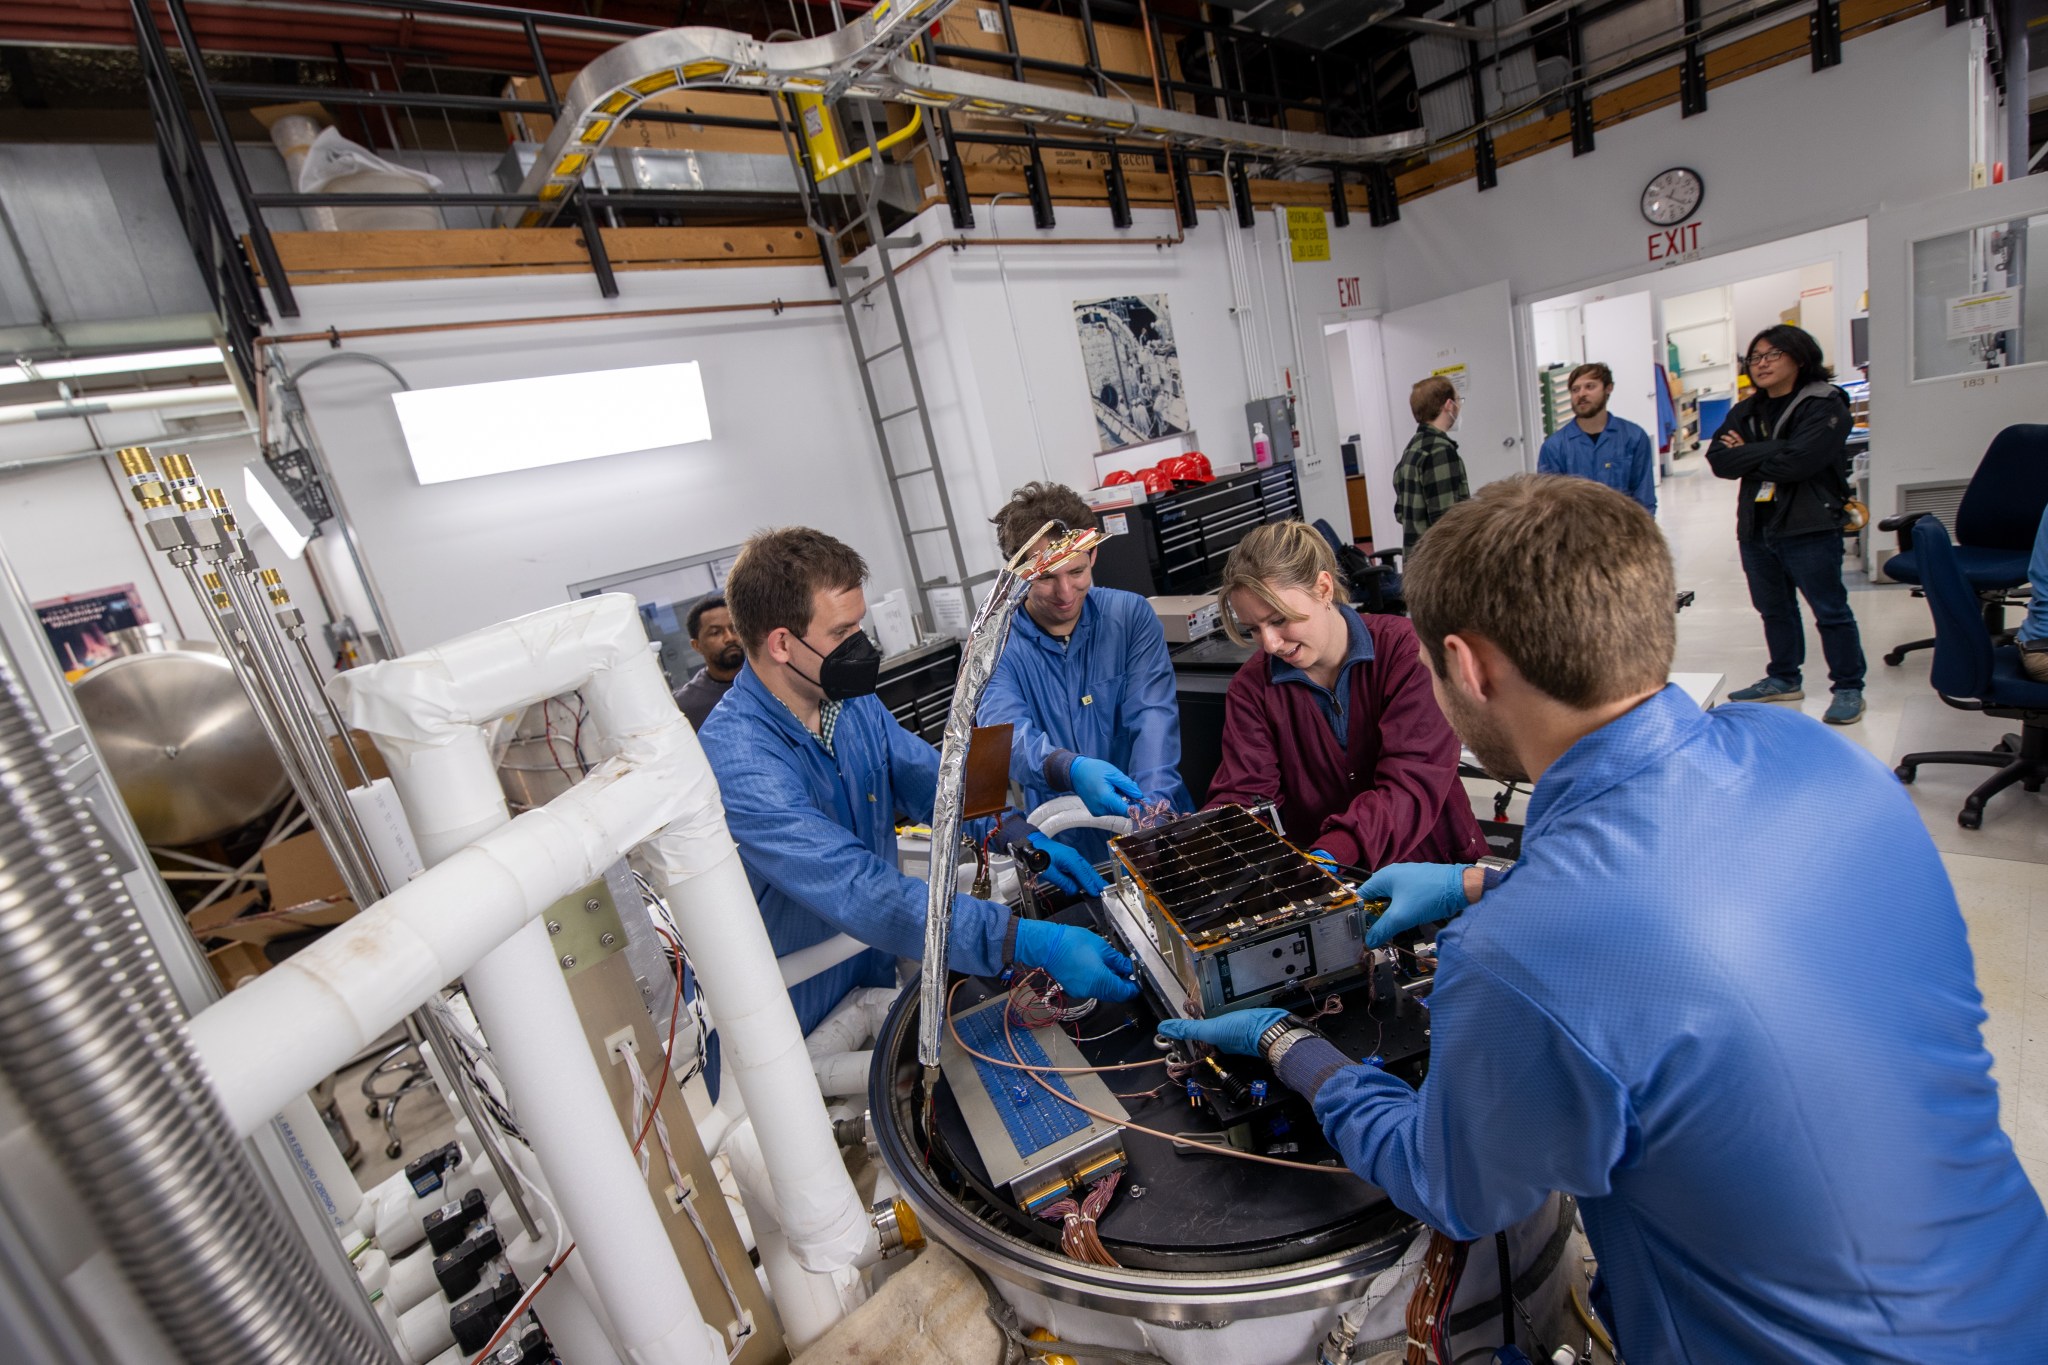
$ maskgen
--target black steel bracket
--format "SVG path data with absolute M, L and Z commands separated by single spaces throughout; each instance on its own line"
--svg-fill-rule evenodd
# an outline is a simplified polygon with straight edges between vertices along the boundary
M 1368 167 L 1366 177 L 1368 196 L 1369 222 L 1376 227 L 1389 225 L 1399 220 L 1399 193 L 1392 175 L 1383 164 L 1375 163 Z
M 1184 152 L 1176 148 L 1170 154 L 1168 160 L 1169 170 L 1173 184 L 1179 225 L 1183 232 L 1193 229 L 1197 224 L 1197 205 L 1193 189 L 1189 162 Z
M 1330 168 L 1332 177 L 1331 190 L 1331 213 L 1334 226 L 1338 228 L 1349 227 L 1350 218 L 1343 167 L 1334 165 Z
M 1816 72 L 1840 65 L 1842 61 L 1842 39 L 1839 0 L 1817 0 L 1816 7 L 1809 19 L 1809 28 L 1811 48 L 1811 69 Z
M 1490 130 L 1482 128 L 1476 138 L 1474 150 L 1478 189 L 1483 192 L 1498 186 L 1498 173 L 1495 149 Z
M 1234 206 L 1238 225 L 1245 230 L 1255 227 L 1256 213 L 1242 159 L 1232 162 L 1228 179 L 1230 195 Z
M 1035 228 L 1048 231 L 1056 225 L 1054 209 L 1047 178 L 1042 166 L 1034 152 L 1031 160 L 1023 168 L 1026 186 L 1033 212 Z

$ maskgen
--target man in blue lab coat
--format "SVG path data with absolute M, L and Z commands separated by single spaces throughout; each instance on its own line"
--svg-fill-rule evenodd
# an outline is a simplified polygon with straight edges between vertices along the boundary
M 1406 569 L 1406 596 L 1447 718 L 1494 776 L 1534 781 L 1520 861 L 1504 874 L 1448 865 L 1397 864 L 1378 870 L 1360 892 L 1392 898 L 1367 943 L 1437 920 L 1430 1070 L 1421 1088 L 1346 1058 L 1305 1024 L 1272 1009 L 1164 1024 L 1164 1032 L 1266 1057 L 1304 1095 L 1347 1164 L 1409 1212 L 1458 1240 L 1481 1238 L 1530 1215 L 1553 1189 L 1576 1195 L 1599 1264 L 1605 1315 L 1624 1359 L 1665 1362 L 2002 1362 L 2040 1359 L 2048 1325 L 2048 1216 L 2002 1129 L 1965 925 L 1939 855 L 1909 797 L 1877 759 L 1794 711 L 1745 703 L 1703 712 L 1666 679 L 1676 640 L 1670 554 L 1652 521 L 1624 496 L 1581 480 L 1537 475 L 1498 481 L 1439 521 Z
M 728 820 L 778 957 L 846 933 L 872 948 L 790 989 L 801 1026 L 807 1034 L 856 986 L 894 985 L 894 959 L 922 956 L 928 885 L 899 871 L 895 827 L 900 816 L 926 823 L 933 817 L 938 751 L 903 728 L 874 694 L 881 656 L 863 632 L 865 563 L 850 547 L 815 529 L 789 527 L 750 538 L 728 576 L 724 591 L 748 660 L 699 736 L 720 788 Z M 1042 968 L 1072 996 L 1124 1000 L 1135 994 L 1129 961 L 1088 930 L 1016 917 L 1004 905 L 962 894 L 954 898 L 949 954 L 952 969 L 991 976 L 1011 965 Z M 1069 891 L 1098 892 L 1104 883 L 1073 850 L 1032 832 L 1028 839 L 1053 857 L 1048 877 Z
M 1123 816 L 1132 804 L 1165 802 L 1178 812 L 1193 805 L 1179 771 L 1180 733 L 1173 673 L 1162 628 L 1150 603 L 1140 595 L 1093 585 L 1094 551 L 1071 559 L 1032 585 L 980 707 L 978 723 L 1013 725 L 1011 771 L 1029 810 L 1063 793 L 1074 792 L 1094 815 Z M 992 520 L 1006 560 L 1034 542 L 1049 521 L 1077 530 L 1095 525 L 1092 511 L 1078 494 L 1063 485 L 1033 482 L 1019 489 Z M 1075 830 L 1061 837 L 1095 862 L 1106 857 L 1106 836 L 1095 830 Z

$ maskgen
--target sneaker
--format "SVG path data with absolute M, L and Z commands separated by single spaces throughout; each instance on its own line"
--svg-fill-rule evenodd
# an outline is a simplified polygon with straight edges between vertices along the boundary
M 1831 701 L 1822 718 L 1827 723 L 1834 725 L 1848 725 L 1861 721 L 1865 708 L 1862 689 L 1843 689 L 1834 692 Z
M 1733 702 L 1786 702 L 1803 700 L 1804 692 L 1799 684 L 1785 682 L 1776 678 L 1766 677 L 1753 685 L 1730 692 L 1727 699 Z

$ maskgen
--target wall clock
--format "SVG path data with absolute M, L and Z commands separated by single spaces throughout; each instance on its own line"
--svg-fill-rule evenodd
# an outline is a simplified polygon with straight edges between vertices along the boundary
M 1697 212 L 1703 199 L 1703 183 L 1699 174 L 1690 168 L 1677 167 L 1662 172 L 1654 177 L 1643 190 L 1640 206 L 1643 217 L 1653 225 L 1668 228 L 1683 223 Z

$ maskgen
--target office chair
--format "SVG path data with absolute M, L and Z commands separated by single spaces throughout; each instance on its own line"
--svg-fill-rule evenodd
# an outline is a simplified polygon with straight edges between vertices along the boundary
M 2003 610 L 2015 590 L 2027 583 L 2027 568 L 2035 534 L 2048 503 L 2048 425 L 2022 424 L 2006 427 L 1991 442 L 1970 480 L 1956 514 L 1953 554 L 1970 586 L 1977 592 L 1986 627 L 1995 638 L 2006 635 Z M 1898 534 L 1900 551 L 1884 563 L 1883 571 L 1891 579 L 1924 587 L 1912 530 L 1927 513 L 1913 513 L 1882 519 L 1877 529 Z M 1908 652 L 1935 646 L 1934 638 L 1903 643 L 1884 654 L 1885 664 L 1897 667 Z
M 1346 579 L 1353 598 L 1361 611 L 1406 615 L 1406 605 L 1401 593 L 1401 580 L 1395 562 L 1405 551 L 1399 547 L 1368 553 L 1341 538 L 1326 519 L 1318 518 L 1312 524 L 1329 544 Z
M 1970 794 L 1957 818 L 1965 829 L 1980 828 L 1986 803 L 1995 794 L 2016 783 L 2031 792 L 2039 792 L 2048 780 L 2048 685 L 2027 677 L 2016 646 L 1997 645 L 1980 611 L 1979 594 L 1968 579 L 1946 531 L 1937 518 L 1927 516 L 1913 527 L 1914 546 L 1936 629 L 1931 682 L 1943 702 L 1955 708 L 2021 721 L 2021 733 L 2006 735 L 1993 750 L 1931 752 L 1905 755 L 1895 771 L 1902 782 L 1911 783 L 1921 765 L 1933 763 L 1990 767 L 1998 770 Z

